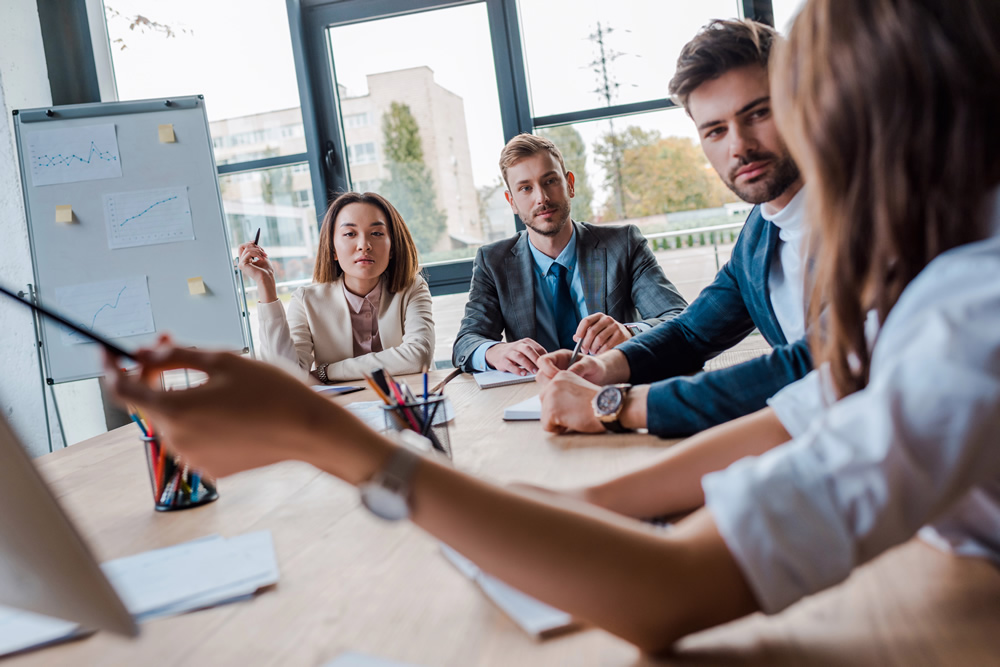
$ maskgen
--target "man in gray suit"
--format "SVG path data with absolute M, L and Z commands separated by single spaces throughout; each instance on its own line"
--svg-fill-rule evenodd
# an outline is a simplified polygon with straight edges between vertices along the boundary
M 470 296 L 453 350 L 453 363 L 464 371 L 501 370 L 523 375 L 537 372 L 536 359 L 547 352 L 571 347 L 580 339 L 582 352 L 594 354 L 609 350 L 640 332 L 680 313 L 688 305 L 668 279 L 636 226 L 598 226 L 572 220 L 570 201 L 574 195 L 574 175 L 566 169 L 562 154 L 550 140 L 524 133 L 509 141 L 501 153 L 500 166 L 507 189 L 505 197 L 527 228 L 513 237 L 481 247 L 474 261 Z

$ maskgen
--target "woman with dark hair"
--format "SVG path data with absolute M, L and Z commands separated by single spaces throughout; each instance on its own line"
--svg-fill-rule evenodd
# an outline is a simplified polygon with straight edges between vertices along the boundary
M 322 383 L 361 378 L 365 372 L 380 366 L 394 376 L 420 372 L 431 365 L 434 347 L 434 333 L 431 296 L 426 282 L 419 274 L 418 254 L 412 236 L 398 211 L 379 194 L 347 192 L 330 203 L 322 223 L 312 284 L 299 288 L 289 301 L 287 314 L 277 295 L 273 269 L 263 248 L 251 242 L 240 245 L 238 268 L 257 283 L 261 297 L 258 307 L 262 359 L 273 362 L 285 359 L 307 370 Z
M 920 532 L 939 546 L 1000 561 L 1000 204 L 1000 128 L 993 118 L 1000 104 L 1000 5 L 995 0 L 809 0 L 778 53 L 771 87 L 782 131 L 813 192 L 816 270 L 810 318 L 823 319 L 825 336 L 812 342 L 824 370 L 788 387 L 771 408 L 707 431 L 670 450 L 664 461 L 641 473 L 646 500 L 621 511 L 648 515 L 704 505 L 665 534 L 567 495 L 498 487 L 418 454 L 369 430 L 342 409 L 306 391 L 279 371 L 238 358 L 162 346 L 139 353 L 144 377 L 168 368 L 193 367 L 209 373 L 208 383 L 184 392 L 160 392 L 106 364 L 115 393 L 151 414 L 167 441 L 208 471 L 223 475 L 289 458 L 304 460 L 361 488 L 363 500 L 379 516 L 409 518 L 509 584 L 652 651 L 664 650 L 681 636 L 760 610 L 773 613 L 845 579 L 852 569 Z M 263 382 L 279 389 L 268 414 L 246 414 Z M 388 512 L 385 496 L 400 500 Z

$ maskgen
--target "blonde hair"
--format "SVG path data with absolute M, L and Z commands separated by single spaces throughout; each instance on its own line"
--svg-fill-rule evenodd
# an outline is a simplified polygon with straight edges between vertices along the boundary
M 527 133 L 521 133 L 512 138 L 501 151 L 499 164 L 504 182 L 509 187 L 507 180 L 507 169 L 518 161 L 542 152 L 547 152 L 554 156 L 558 162 L 563 174 L 567 172 L 563 155 L 553 142 L 543 137 Z
M 385 274 L 386 289 L 391 293 L 403 291 L 412 285 L 419 271 L 419 263 L 418 252 L 412 237 L 402 217 L 394 206 L 383 197 L 375 193 L 347 192 L 337 197 L 329 206 L 322 222 L 319 241 L 319 248 L 316 260 L 313 278 L 314 282 L 320 283 L 335 282 L 343 272 L 339 264 L 334 258 L 334 229 L 337 216 L 346 206 L 356 203 L 368 204 L 379 208 L 386 218 L 391 246 L 390 258 Z

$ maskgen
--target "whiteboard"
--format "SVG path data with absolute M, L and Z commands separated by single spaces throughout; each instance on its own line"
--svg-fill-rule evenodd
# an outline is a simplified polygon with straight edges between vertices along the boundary
M 192 96 L 183 98 L 81 105 L 15 111 L 14 116 L 36 292 L 42 303 L 56 307 L 129 350 L 151 342 L 162 332 L 169 332 L 180 345 L 248 351 L 250 339 L 225 224 L 215 162 L 203 97 Z M 99 347 L 43 319 L 41 346 L 50 383 L 97 377 L 102 374 Z

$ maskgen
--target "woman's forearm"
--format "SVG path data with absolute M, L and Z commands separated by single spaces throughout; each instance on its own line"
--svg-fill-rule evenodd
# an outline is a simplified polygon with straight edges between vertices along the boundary
M 647 651 L 661 651 L 684 635 L 755 611 L 755 600 L 707 512 L 691 518 L 670 535 L 651 533 L 638 524 L 587 504 L 562 498 L 549 503 L 543 495 L 502 488 L 460 472 L 437 460 L 424 460 L 414 476 L 411 499 L 413 521 L 478 564 L 485 571 L 535 597 L 624 638 Z M 360 443 L 352 456 L 330 449 L 311 462 L 356 484 L 371 476 L 389 457 L 392 445 L 377 435 L 370 443 Z
M 741 458 L 759 455 L 789 440 L 790 436 L 770 408 L 757 412 L 700 433 L 671 448 L 660 462 L 638 471 L 583 490 L 582 495 L 589 502 L 627 516 L 645 518 L 685 511 L 701 506 L 705 501 L 700 481 L 704 475 L 727 467 Z

